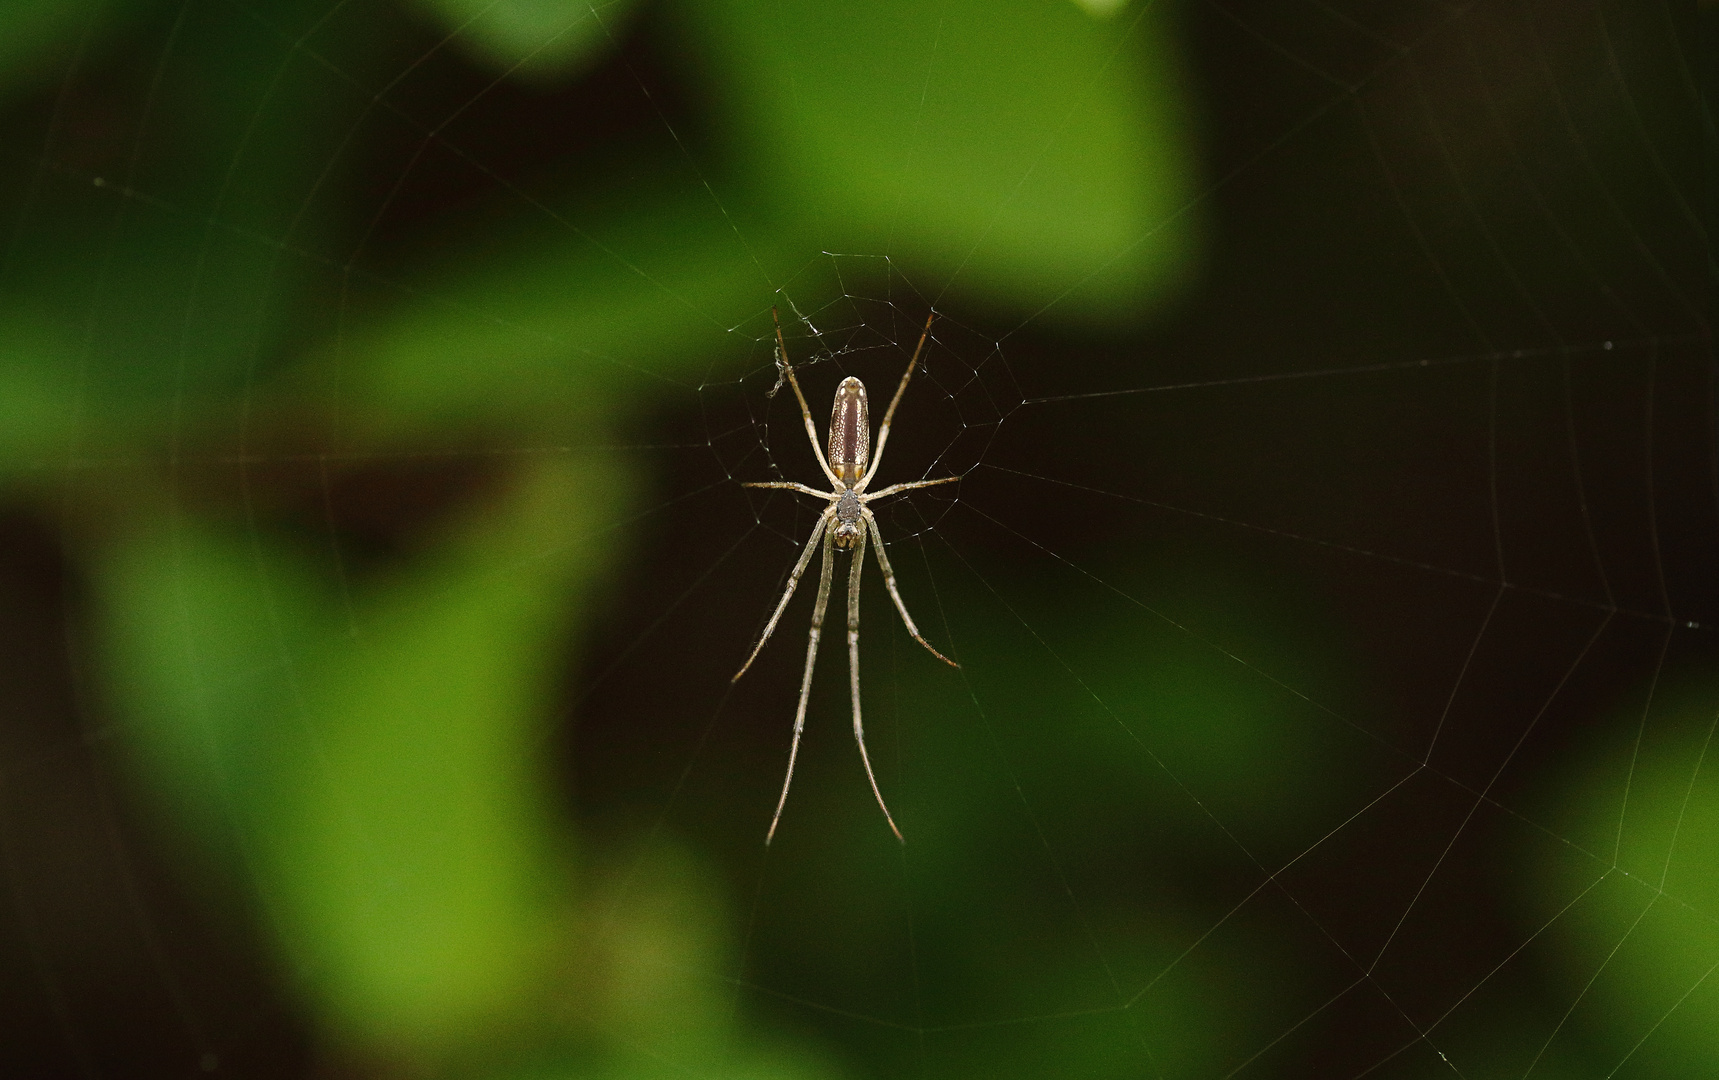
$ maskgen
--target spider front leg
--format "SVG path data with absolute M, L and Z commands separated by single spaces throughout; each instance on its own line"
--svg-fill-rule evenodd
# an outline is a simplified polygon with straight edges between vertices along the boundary
M 876 447 L 869 466 L 857 486 L 861 491 L 867 486 L 881 465 L 888 440 L 894 415 L 903 397 L 925 345 L 931 326 L 937 314 L 933 310 L 928 316 L 909 363 L 882 420 L 878 434 Z
M 834 497 L 832 493 L 820 491 L 807 485 L 795 482 L 779 481 L 775 482 L 743 482 L 741 486 L 749 488 L 778 489 L 790 490 L 828 500 Z
M 833 531 L 825 531 L 822 546 L 822 559 L 819 588 L 811 621 L 806 660 L 796 714 L 789 761 L 782 791 L 766 839 L 766 846 L 771 842 L 782 812 L 791 784 L 806 713 L 817 651 L 831 586 L 834 556 Z M 820 529 L 834 513 L 830 510 L 820 521 Z M 795 575 L 804 566 L 808 555 L 803 555 Z M 807 546 L 807 554 L 813 549 L 810 541 Z
M 866 544 L 866 533 L 861 531 L 853 548 L 849 583 L 847 640 L 850 670 L 850 686 L 854 732 L 866 773 L 875 797 L 892 831 L 900 842 L 905 842 L 884 801 L 874 775 L 864 739 L 859 676 L 859 655 L 858 651 L 860 590 Z
M 779 321 L 777 309 L 773 306 L 771 310 L 781 370 L 786 376 L 794 392 L 802 417 L 802 421 L 818 463 L 833 488 L 839 487 L 837 478 L 828 461 L 820 444 L 808 404 L 799 384 L 793 366 L 789 360 Z

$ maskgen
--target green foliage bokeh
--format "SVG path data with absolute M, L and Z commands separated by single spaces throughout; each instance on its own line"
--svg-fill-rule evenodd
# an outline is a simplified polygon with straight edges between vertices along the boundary
M 652 499 L 652 476 L 613 443 L 665 384 L 681 388 L 758 363 L 729 328 L 762 331 L 779 285 L 821 252 L 878 253 L 1012 320 L 1092 333 L 1136 329 L 1173 300 L 1200 261 L 1200 176 L 1173 12 L 1042 0 L 840 3 L 721 0 L 573 5 L 541 0 L 403 0 L 398 7 L 288 0 L 246 6 L 187 4 L 163 24 L 153 3 L 33 2 L 0 7 L 0 93 L 21 97 L 79 54 L 128 54 L 135 120 L 96 154 L 29 163 L 10 261 L 29 270 L 0 297 L 0 475 L 14 497 L 61 506 L 92 594 L 92 647 L 138 783 L 197 868 L 243 904 L 329 1053 L 430 1075 L 839 1077 L 846 1063 L 805 1033 L 772 1030 L 733 1005 L 743 917 L 706 855 L 659 834 L 616 856 L 576 834 L 545 760 L 568 656 L 588 644 L 603 589 L 627 554 L 627 517 Z M 1212 567 L 1137 567 L 1123 553 L 1109 580 L 1140 580 L 1250 644 L 1248 671 L 1148 610 L 1076 610 L 1046 581 L 1021 586 L 1028 617 L 1000 626 L 953 586 L 943 600 L 970 676 L 902 669 L 891 686 L 927 723 L 904 736 L 914 768 L 939 777 L 912 814 L 915 947 L 930 1054 L 953 1076 L 1134 1076 L 1141 1047 L 1163 1075 L 1219 1075 L 1300 1021 L 1295 1005 L 1316 995 L 1307 961 L 1259 925 L 1230 928 L 1185 963 L 1184 948 L 1226 918 L 1172 880 L 1146 903 L 1109 878 L 1081 883 L 1092 902 L 1078 917 L 1057 904 L 1070 887 L 1024 869 L 1011 846 L 1035 833 L 1050 848 L 1170 868 L 1188 848 L 1234 845 L 1287 858 L 1340 819 L 1353 764 L 1310 704 L 1365 686 L 1316 619 Z M 710 154 L 625 148 L 576 182 L 451 212 L 447 236 L 371 271 L 371 206 L 344 185 L 401 62 L 390 37 L 414 25 L 492 78 L 541 89 L 589 74 L 644 17 L 684 64 L 709 128 Z M 1547 897 L 1587 897 L 1555 930 L 1576 974 L 1606 968 L 1582 1023 L 1607 1047 L 1665 1016 L 1656 1059 L 1697 1069 L 1719 1060 L 1714 981 L 1682 1003 L 1661 1000 L 1716 959 L 1713 765 L 1694 773 L 1703 720 L 1691 714 L 1644 755 L 1622 824 L 1588 811 L 1612 803 L 1608 779 L 1578 775 L 1547 796 L 1569 836 L 1616 856 L 1535 862 L 1521 901 L 1526 920 L 1555 920 Z M 510 462 L 479 496 L 381 570 L 352 574 L 318 541 L 270 517 L 269 456 L 384 457 L 471 447 L 559 447 L 559 454 Z M 900 946 L 858 903 L 840 931 L 780 907 L 763 933 L 809 970 L 851 969 Z M 843 892 L 878 830 L 872 820 L 793 851 L 794 875 Z M 1027 759 L 1056 780 L 1057 798 L 1029 796 L 1003 762 Z M 1059 668 L 1018 627 L 1044 627 L 1075 658 Z M 1550 1055 L 1535 1075 L 1580 1070 Z M 1262 675 L 1292 669 L 1299 694 Z M 1093 986 L 1147 987 L 1120 1001 Z
M 282 964 L 333 1046 L 439 1069 L 491 1071 L 512 1057 L 560 1075 L 552 1048 L 571 1038 L 606 1069 L 644 1076 L 659 1053 L 700 1061 L 702 1075 L 825 1075 L 815 1056 L 735 1042 L 715 980 L 720 924 L 650 914 L 708 890 L 695 863 L 669 851 L 642 859 L 679 870 L 630 873 L 630 893 L 595 922 L 590 899 L 606 888 L 556 810 L 541 752 L 565 649 L 579 641 L 593 587 L 612 571 L 625 532 L 611 528 L 649 480 L 601 447 L 653 381 L 708 373 L 719 332 L 775 302 L 771 286 L 820 249 L 893 250 L 904 264 L 949 276 L 952 252 L 969 251 L 968 288 L 1021 311 L 1063 302 L 1058 318 L 1131 325 L 1152 307 L 1189 254 L 1189 167 L 1172 45 L 1156 25 L 1131 35 L 1068 4 L 862 5 L 685 3 L 656 12 L 705 79 L 725 170 L 720 198 L 686 176 L 690 160 L 633 155 L 613 164 L 630 183 L 587 182 L 417 257 L 381 287 L 358 268 L 368 239 L 343 187 L 396 59 L 383 44 L 404 20 L 424 20 L 469 61 L 531 86 L 578 78 L 626 35 L 632 6 L 426 0 L 394 10 L 282 0 L 243 11 L 191 4 L 132 55 L 153 63 L 135 132 L 29 208 L 15 257 L 31 271 L 0 307 L 0 467 L 21 491 L 52 490 L 78 460 L 118 464 L 80 481 L 99 653 L 140 779 L 226 888 L 250 897 Z M 388 572 L 355 579 L 254 505 L 269 483 L 244 471 L 280 448 L 352 456 L 409 452 L 475 432 L 498 446 L 553 441 L 573 449 L 550 464 L 523 466 Z M 153 10 L 136 5 L 10 5 L 0 17 L 7 85 L 23 88 L 79 50 L 119 50 Z M 236 486 L 208 494 L 202 460 L 238 460 Z

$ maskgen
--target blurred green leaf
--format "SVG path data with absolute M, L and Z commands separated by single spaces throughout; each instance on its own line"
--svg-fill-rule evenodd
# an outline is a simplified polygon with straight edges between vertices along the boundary
M 1071 0 L 1075 5 L 1090 15 L 1099 18 L 1107 18 L 1113 16 L 1126 7 L 1128 0 Z
M 624 495 L 616 466 L 598 455 L 533 465 L 501 506 L 474 517 L 397 575 L 370 584 L 345 602 L 299 553 L 265 534 L 231 535 L 173 518 L 112 550 L 101 573 L 110 652 L 141 757 L 153 770 L 153 784 L 207 825 L 223 815 L 243 836 L 256 892 L 330 1028 L 366 1043 L 440 1046 L 516 1009 L 545 979 L 566 877 L 540 760 L 547 701 L 583 594 L 606 563 L 608 528 Z
M 26 80 L 46 65 L 47 60 L 72 47 L 81 34 L 93 28 L 96 15 L 112 5 L 111 0 L 8 0 L 0 9 L 0 92 L 7 91 Z
M 1535 886 L 1526 891 L 1537 924 L 1571 905 L 1552 928 L 1573 1010 L 1566 1025 L 1573 1032 L 1601 1032 L 1616 1059 L 1634 1050 L 1617 1077 L 1712 1075 L 1719 1071 L 1719 743 L 1713 736 L 1719 703 L 1709 679 L 1678 684 L 1668 678 L 1657 689 L 1651 717 L 1623 715 L 1607 731 L 1640 736 L 1640 743 L 1606 748 L 1572 778 L 1554 810 L 1557 833 L 1568 842 L 1554 853 L 1540 845 Z
M 318 247 L 338 224 L 331 205 L 345 138 L 367 101 L 344 73 L 366 55 L 376 15 L 356 10 L 338 24 L 345 34 L 307 39 L 319 62 L 282 62 L 283 33 L 317 4 L 283 0 L 261 10 L 191 4 L 172 28 L 146 84 L 78 69 L 59 106 L 65 115 L 43 150 L 50 163 L 10 233 L 0 299 L 0 390 L 0 468 L 100 449 L 130 451 L 181 434 L 288 364 L 316 324 L 308 301 L 327 269 Z
M 1133 322 L 1186 270 L 1191 241 L 1189 209 L 1196 184 L 1185 132 L 1183 95 L 1164 16 L 1155 12 L 1129 25 L 1095 21 L 1072 5 L 1035 0 L 951 0 L 933 5 L 907 0 L 831 4 L 812 0 L 686 0 L 689 30 L 710 53 L 740 157 L 776 213 L 801 221 L 825 249 L 906 256 L 910 265 L 1032 310 L 1059 301 L 1052 317 Z
M 306 742 L 279 813 L 277 860 L 285 936 L 341 1026 L 386 1039 L 434 1045 L 497 1013 L 512 1011 L 541 981 L 554 903 L 566 884 L 552 869 L 552 827 L 538 752 L 550 694 L 581 594 L 606 561 L 600 539 L 622 496 L 613 467 L 596 459 L 537 467 L 505 508 L 361 602 L 349 640 L 317 664 L 301 689 Z
M 240 531 L 213 528 L 196 520 L 163 516 L 130 524 L 122 539 L 96 556 L 94 578 L 104 655 L 126 723 L 126 737 L 154 796 L 165 801 L 202 844 L 224 851 L 246 847 L 261 826 L 286 754 L 292 752 L 289 687 L 295 666 L 322 640 L 333 600 L 299 555 L 270 543 L 252 545 Z
M 0 337 L 0 473 L 24 476 L 68 465 L 73 454 L 80 448 L 72 445 L 78 413 L 92 404 L 80 395 L 73 347 L 49 327 L 28 326 L 23 319 L 12 318 Z
M 563 210 L 579 224 L 544 223 L 540 215 L 422 271 L 411 290 L 368 322 L 357 324 L 313 361 L 302 377 L 313 388 L 321 379 L 337 383 L 343 398 L 371 409 L 381 426 L 418 429 L 436 423 L 462 425 L 486 418 L 513 428 L 549 420 L 565 429 L 571 417 L 595 417 L 611 407 L 617 394 L 704 376 L 723 355 L 714 349 L 745 344 L 727 331 L 769 304 L 771 279 L 784 274 L 790 242 L 766 225 L 748 220 L 741 240 L 732 219 L 701 190 L 640 184 L 618 199 Z
M 579 71 L 623 33 L 620 26 L 637 0 L 608 0 L 602 4 L 573 0 L 416 0 L 416 4 L 432 14 L 456 43 L 489 66 L 519 77 L 543 79 L 567 77 Z

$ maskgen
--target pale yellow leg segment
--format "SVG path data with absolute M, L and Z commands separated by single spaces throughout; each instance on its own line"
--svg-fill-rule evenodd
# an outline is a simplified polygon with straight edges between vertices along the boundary
M 875 551 L 886 587 L 900 616 L 913 638 L 934 656 L 953 667 L 959 668 L 958 664 L 939 652 L 922 636 L 908 612 L 898 590 L 893 568 L 889 562 L 875 517 L 869 509 L 864 509 L 862 513 L 875 546 Z
M 826 531 L 822 548 L 822 561 L 819 588 L 810 626 L 807 654 L 796 714 L 789 761 L 782 791 L 766 839 L 766 845 L 770 844 L 782 813 L 792 780 L 798 747 L 803 730 L 819 640 L 830 591 L 834 559 L 833 532 Z
M 867 776 L 877 801 L 898 841 L 904 842 L 902 835 L 892 818 L 875 779 L 864 739 L 861 704 L 858 643 L 860 589 L 867 535 L 862 531 L 853 550 L 850 571 L 847 638 L 850 670 L 850 689 L 852 704 L 854 732 Z
M 794 568 L 778 605 L 764 629 L 756 646 L 743 665 L 731 679 L 733 683 L 744 675 L 771 635 L 796 589 L 805 569 L 817 547 L 819 539 L 833 516 L 833 510 L 827 510 L 819 519 Z

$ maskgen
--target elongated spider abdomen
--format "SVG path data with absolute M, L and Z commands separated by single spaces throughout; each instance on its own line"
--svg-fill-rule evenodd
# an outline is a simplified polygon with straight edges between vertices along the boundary
M 843 484 L 853 487 L 865 473 L 870 457 L 869 415 L 865 387 L 859 378 L 849 376 L 838 386 L 833 403 L 828 446 L 829 466 Z

